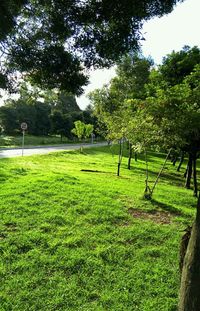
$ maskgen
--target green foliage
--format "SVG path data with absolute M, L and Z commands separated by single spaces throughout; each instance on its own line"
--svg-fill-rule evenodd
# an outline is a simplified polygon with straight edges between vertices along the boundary
M 154 72 L 151 77 L 150 88 L 148 85 L 149 94 L 151 97 L 147 98 L 146 104 L 148 112 L 152 117 L 153 123 L 158 125 L 159 129 L 159 133 L 160 145 L 165 146 L 179 148 L 183 148 L 188 151 L 194 150 L 198 150 L 200 138 L 200 118 L 199 109 L 200 105 L 199 100 L 199 80 L 200 76 L 199 72 L 200 54 L 200 50 L 195 47 L 190 49 L 188 48 L 176 53 L 174 52 L 164 59 L 164 63 L 159 68 L 157 74 Z M 173 66 L 174 72 L 172 69 Z
M 182 188 L 182 173 L 175 173 L 169 162 L 162 177 L 160 185 L 155 192 L 154 200 L 148 202 L 141 199 L 144 183 L 145 162 L 143 155 L 139 156 L 132 171 L 125 169 L 127 158 L 124 158 L 122 165 L 123 177 L 115 177 L 115 167 L 118 160 L 117 146 L 86 150 L 84 154 L 77 152 L 63 152 L 47 155 L 1 160 L 0 180 L 4 183 L 0 193 L 1 202 L 0 235 L 1 245 L 0 286 L 1 308 L 6 311 L 21 310 L 25 311 L 34 310 L 56 311 L 98 310 L 123 311 L 141 310 L 150 311 L 154 310 L 171 311 L 176 310 L 179 283 L 178 264 L 178 248 L 183 229 L 192 220 L 196 201 L 188 190 Z M 149 153 L 150 180 L 154 180 L 165 156 L 161 154 Z M 82 169 L 98 170 L 100 173 L 83 172 Z
M 12 133 L 14 129 L 19 128 L 19 125 L 17 121 L 17 117 L 16 112 L 12 107 L 12 105 L 10 108 L 10 105 L 8 105 L 0 107 L 0 120 L 1 126 L 5 132 L 9 134 Z
M 80 140 L 84 137 L 85 128 L 85 124 L 83 122 L 79 121 L 75 121 L 74 124 L 75 127 L 72 129 L 72 133 L 77 136 Z
M 105 86 L 100 90 L 96 90 L 89 95 L 89 97 L 94 107 L 94 111 L 100 122 L 106 124 L 107 136 L 108 139 L 117 140 L 124 138 L 128 139 L 137 150 L 142 148 L 150 142 L 152 135 L 149 135 L 149 124 L 150 118 L 145 119 L 146 113 L 144 109 L 143 99 L 145 98 L 146 92 L 145 86 L 149 79 L 150 70 L 152 63 L 152 61 L 136 54 L 124 57 L 118 65 L 116 72 L 117 72 L 117 76 L 112 80 L 109 86 Z M 150 126 L 153 130 L 155 127 Z
M 23 0 L 2 0 L 0 4 L 0 41 L 2 41 L 10 31 L 12 31 L 14 27 L 16 24 L 16 17 L 20 12 L 21 8 L 29 1 Z
M 147 20 L 155 16 L 161 16 L 172 11 L 174 5 L 181 0 L 165 0 L 159 3 L 157 1 L 147 0 L 125 2 L 120 0 L 102 1 L 92 1 L 94 0 L 83 1 L 79 0 L 75 1 L 70 0 L 66 2 L 58 0 L 54 0 L 50 2 L 37 0 L 17 1 L 8 0 L 7 2 L 3 1 L 4 12 L 9 13 L 3 31 L 3 35 L 9 34 L 6 42 L 3 46 L 3 57 L 6 58 L 5 66 L 9 73 L 13 73 L 17 70 L 26 75 L 31 82 L 46 88 L 52 88 L 56 87 L 68 91 L 79 94 L 83 91 L 82 86 L 87 84 L 88 79 L 83 66 L 87 67 L 108 66 L 120 59 L 122 55 L 128 52 L 138 50 L 139 46 L 138 42 L 141 38 L 141 29 L 143 21 Z M 19 16 L 16 20 L 15 18 L 22 4 L 27 4 L 22 6 Z M 3 17 L 3 22 L 5 22 L 5 17 L 2 13 L 0 17 Z
M 94 128 L 95 127 L 91 124 L 85 124 L 85 133 L 84 134 L 85 138 L 86 138 L 90 137 L 93 132 Z
M 164 80 L 170 84 L 171 86 L 182 83 L 185 77 L 189 75 L 193 71 L 195 66 L 200 63 L 200 49 L 196 46 L 192 48 L 185 46 L 181 51 L 177 52 L 173 52 L 165 57 L 163 60 L 163 64 L 161 65 L 159 69 L 162 75 Z
M 62 136 L 67 136 L 69 139 L 72 138 L 71 131 L 74 121 L 84 118 L 83 113 L 78 106 L 74 94 L 63 92 L 58 92 L 57 90 L 45 91 L 35 87 L 33 88 L 30 84 L 23 82 L 20 89 L 19 99 L 15 100 L 7 100 L 1 108 L 0 106 L 0 121 L 5 133 L 11 135 L 19 133 L 20 129 L 20 124 L 25 121 L 28 125 L 28 133 L 34 135 L 39 135 L 58 134 Z
M 97 90 L 90 94 L 90 99 L 94 107 L 95 112 L 100 122 L 106 124 L 107 137 L 111 139 L 118 139 L 125 138 L 129 140 L 133 146 L 135 150 L 141 150 L 148 146 L 155 145 L 168 149 L 169 148 L 183 149 L 189 152 L 195 152 L 199 151 L 200 134 L 199 93 L 200 88 L 199 83 L 200 73 L 199 69 L 200 57 L 200 52 L 197 47 L 191 48 L 186 47 L 179 52 L 174 52 L 166 57 L 161 65 L 156 69 L 151 69 L 152 61 L 135 56 L 135 61 L 129 57 L 124 58 L 117 68 L 117 77 L 112 80 L 109 86 L 104 86 L 101 90 Z
M 90 137 L 92 133 L 94 128 L 93 125 L 89 124 L 85 124 L 84 122 L 79 121 L 75 121 L 74 124 L 75 127 L 73 128 L 71 132 L 75 135 L 81 140 L 83 139 L 81 138 L 86 138 Z
M 144 85 L 148 83 L 150 70 L 153 64 L 153 60 L 149 58 L 146 58 L 141 55 L 135 53 L 132 55 L 128 55 L 122 58 L 117 67 L 116 71 L 117 77 L 113 79 L 110 88 L 111 92 L 115 90 L 115 93 L 117 90 L 119 100 L 130 99 L 134 98 L 135 99 L 144 99 L 146 94 Z M 121 97 L 120 94 L 124 94 Z
M 71 132 L 72 126 L 72 121 L 69 115 L 64 115 L 59 111 L 55 111 L 53 112 L 52 112 L 50 117 L 51 123 L 51 132 L 62 136 L 66 136 L 69 137 Z

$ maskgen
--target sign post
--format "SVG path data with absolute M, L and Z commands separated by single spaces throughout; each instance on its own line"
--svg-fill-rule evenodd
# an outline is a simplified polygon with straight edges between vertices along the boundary
M 24 146 L 25 134 L 25 130 L 27 130 L 27 123 L 23 122 L 22 124 L 21 122 L 21 127 L 23 135 L 22 140 L 22 157 L 24 153 Z
M 93 144 L 94 143 L 95 135 L 93 132 L 91 135 L 91 143 Z

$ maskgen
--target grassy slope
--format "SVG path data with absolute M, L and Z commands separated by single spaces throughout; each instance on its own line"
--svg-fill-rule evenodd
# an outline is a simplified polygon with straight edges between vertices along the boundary
M 195 208 L 195 200 L 192 196 L 192 192 L 183 188 L 182 173 L 177 174 L 169 162 L 157 188 L 152 202 L 143 200 L 145 164 L 141 156 L 130 172 L 126 168 L 127 159 L 124 159 L 121 172 L 122 176 L 118 178 L 115 174 L 117 159 L 114 148 L 108 147 L 88 150 L 81 155 L 77 152 L 65 152 L 48 155 L 1 160 L 0 175 L 1 188 L 0 197 L 1 202 L 0 237 L 0 281 L 1 285 L 0 310 L 32 311 L 75 310 L 87 311 L 91 310 L 126 311 L 132 310 L 149 311 L 155 310 L 164 311 L 175 311 L 179 284 L 178 261 L 179 241 L 186 224 L 191 222 Z M 149 156 L 150 180 L 154 180 L 163 160 L 163 156 L 155 157 L 155 153 Z M 150 220 L 148 216 L 151 211 L 162 211 L 171 224 L 165 224 L 155 217 Z M 130 208 L 137 209 L 147 213 L 145 217 L 134 217 L 128 212 Z M 81 172 L 81 169 L 92 169 L 102 171 L 102 173 Z
M 70 140 L 65 137 L 63 137 L 62 142 L 59 136 L 36 136 L 25 134 L 25 146 L 44 145 L 59 144 L 64 143 L 68 143 L 69 141 Z M 22 145 L 22 135 L 18 135 L 20 136 L 0 136 L 0 148 L 5 147 L 17 147 Z

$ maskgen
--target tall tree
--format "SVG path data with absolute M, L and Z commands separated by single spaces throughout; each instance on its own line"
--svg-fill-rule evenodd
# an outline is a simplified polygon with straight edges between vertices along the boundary
M 188 48 L 176 53 L 174 52 L 165 59 L 162 67 L 162 64 L 157 72 L 153 71 L 153 84 L 151 83 L 148 88 L 150 97 L 146 100 L 145 106 L 152 118 L 152 122 L 158 124 L 159 128 L 158 132 L 160 140 L 165 146 L 178 147 L 187 152 L 189 157 L 188 166 L 188 177 L 190 176 L 193 168 L 194 182 L 194 193 L 197 197 L 196 168 L 196 160 L 200 150 L 200 71 L 200 51 L 197 47 L 190 49 Z M 196 311 L 200 310 L 199 290 L 200 280 L 200 211 L 200 197 L 198 200 L 196 216 L 192 229 L 191 235 L 184 260 L 179 298 L 179 311 Z M 189 187 L 188 181 L 186 186 Z
M 94 106 L 94 111 L 100 122 L 106 124 L 107 134 L 106 132 L 107 139 L 116 140 L 120 142 L 120 147 L 123 139 L 128 139 L 131 146 L 129 149 L 129 157 L 128 166 L 130 167 L 132 152 L 132 148 L 138 151 L 144 147 L 144 136 L 147 137 L 148 132 L 146 131 L 148 123 L 144 122 L 143 118 L 142 101 L 146 94 L 145 85 L 148 81 L 152 61 L 136 54 L 132 55 L 129 55 L 123 58 L 119 63 L 116 71 L 117 75 L 111 82 L 109 86 L 105 86 L 100 90 L 96 90 L 89 95 L 90 100 Z M 123 148 L 119 148 L 119 153 L 118 174 L 119 176 L 120 165 L 122 157 L 121 152 Z M 146 138 L 145 140 L 145 145 L 147 142 Z M 135 122 L 137 118 L 138 122 Z
M 113 139 L 120 139 L 124 137 L 131 139 L 131 134 L 133 140 L 133 128 L 131 131 L 131 124 L 134 128 L 132 120 L 137 111 L 141 111 L 142 100 L 145 98 L 146 94 L 145 86 L 148 81 L 151 67 L 152 61 L 136 54 L 123 57 L 121 61 L 118 64 L 116 71 L 116 77 L 111 80 L 110 85 L 102 87 L 102 89 L 96 90 L 89 95 L 90 100 L 94 107 L 94 111 L 99 120 L 105 123 L 107 127 L 108 138 Z
M 151 81 L 148 86 L 149 106 L 149 110 L 154 115 L 154 119 L 160 128 L 160 139 L 163 138 L 162 143 L 171 147 L 187 152 L 189 157 L 186 183 L 186 187 L 190 189 L 190 181 L 192 174 L 192 170 L 196 171 L 196 160 L 198 155 L 200 139 L 199 124 L 199 82 L 200 72 L 199 68 L 200 64 L 200 50 L 196 47 L 192 48 L 186 47 L 179 52 L 173 52 L 164 59 L 163 65 L 160 66 L 157 71 L 154 70 L 151 75 Z M 196 174 L 194 174 L 194 194 L 197 195 L 196 180 L 195 178 Z
M 197 205 L 197 209 L 196 216 L 192 229 L 191 235 L 184 260 L 181 281 L 181 285 L 179 299 L 179 306 L 178 311 L 200 311 L 200 297 L 199 293 L 200 283 L 200 263 L 199 265 L 200 259 L 200 196 L 199 196 Z
M 190 74 L 193 70 L 196 65 L 200 63 L 200 49 L 196 46 L 195 45 L 192 49 L 188 46 L 184 46 L 183 49 L 177 52 L 173 51 L 170 55 L 169 53 L 165 58 L 164 56 L 163 62 L 159 69 L 161 73 L 164 80 L 171 86 L 179 84 L 183 82 L 184 78 Z

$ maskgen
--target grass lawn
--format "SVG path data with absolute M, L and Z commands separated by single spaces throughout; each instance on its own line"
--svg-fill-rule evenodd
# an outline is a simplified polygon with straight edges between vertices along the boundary
M 49 145 L 58 144 L 67 143 L 71 142 L 68 138 L 64 137 L 62 139 L 58 136 L 36 136 L 25 134 L 25 146 L 44 145 Z M 22 135 L 14 136 L 6 136 L 2 135 L 1 137 L 0 135 L 0 148 L 7 147 L 17 147 L 22 145 Z
M 195 212 L 196 201 L 191 190 L 184 189 L 183 169 L 179 174 L 169 162 L 158 184 L 152 201 L 147 201 L 142 198 L 145 185 L 145 163 L 142 154 L 137 162 L 133 161 L 131 171 L 127 170 L 127 157 L 123 160 L 120 178 L 116 176 L 117 160 L 116 147 L 103 147 L 85 150 L 84 155 L 76 151 L 54 153 L 47 155 L 6 159 L 0 161 L 0 202 L 0 311 L 91 311 L 176 311 L 178 291 L 180 278 L 178 268 L 180 239 L 186 226 L 191 223 Z M 149 155 L 150 182 L 154 181 L 166 155 L 153 153 Z M 99 171 L 98 172 L 82 171 L 83 169 Z

